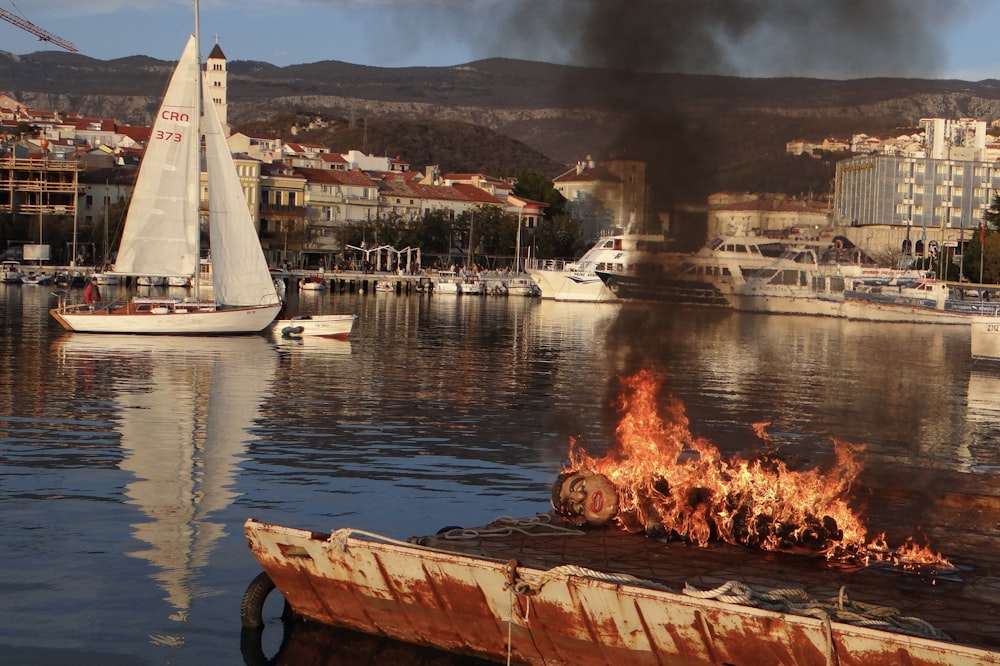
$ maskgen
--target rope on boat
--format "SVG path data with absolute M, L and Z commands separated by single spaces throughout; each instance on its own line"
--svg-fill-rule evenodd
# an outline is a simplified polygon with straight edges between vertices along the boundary
M 528 536 L 551 536 L 556 533 L 565 536 L 582 535 L 586 533 L 578 528 L 554 524 L 552 514 L 545 513 L 520 519 L 504 516 L 496 519 L 489 525 L 497 527 L 487 527 L 476 529 L 454 528 L 441 532 L 437 537 L 449 540 L 470 540 L 503 537 L 518 533 Z M 347 539 L 352 536 L 362 536 L 374 540 L 392 544 L 408 546 L 415 544 L 427 546 L 428 537 L 414 537 L 407 541 L 402 541 L 374 533 L 352 528 L 342 528 L 332 532 L 327 541 L 328 547 L 342 553 L 347 551 Z M 539 525 L 548 528 L 538 530 Z
M 375 533 L 351 528 L 342 528 L 332 532 L 326 541 L 326 549 L 344 553 L 348 552 L 347 541 L 351 536 L 362 536 L 374 540 L 397 545 L 406 546 L 411 546 L 412 544 Z
M 914 636 L 948 641 L 952 640 L 948 635 L 920 618 L 901 615 L 898 609 L 853 601 L 848 598 L 845 587 L 841 587 L 838 596 L 827 601 L 811 600 L 802 588 L 778 588 L 763 592 L 757 591 L 741 581 L 730 580 L 716 588 L 709 590 L 698 590 L 686 583 L 682 594 L 701 599 L 710 599 L 773 611 L 811 617 L 829 622 L 836 622 Z
M 575 565 L 563 565 L 547 570 L 540 576 L 532 580 L 525 578 L 518 569 L 516 560 L 512 560 L 508 563 L 506 588 L 511 589 L 516 595 L 531 596 L 536 596 L 547 583 L 558 578 L 565 578 L 569 576 L 584 577 L 614 583 L 633 585 L 663 591 L 672 591 L 669 587 L 628 574 L 603 572 Z
M 517 533 L 533 537 L 547 537 L 556 534 L 568 536 L 584 535 L 586 532 L 575 527 L 553 524 L 552 519 L 552 514 L 544 513 L 533 516 L 519 519 L 506 516 L 498 518 L 487 527 L 475 529 L 455 528 L 439 533 L 440 537 L 447 540 L 473 540 L 483 538 L 490 538 L 505 537 Z M 537 529 L 542 526 L 548 529 Z

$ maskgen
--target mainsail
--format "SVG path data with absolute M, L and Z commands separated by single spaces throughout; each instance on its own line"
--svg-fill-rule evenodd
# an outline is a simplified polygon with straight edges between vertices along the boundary
M 199 255 L 199 156 L 200 138 L 199 89 L 201 74 L 196 41 L 192 35 L 188 41 L 170 82 L 152 128 L 149 144 L 141 164 L 113 272 L 132 275 L 175 276 L 192 276 L 197 274 Z

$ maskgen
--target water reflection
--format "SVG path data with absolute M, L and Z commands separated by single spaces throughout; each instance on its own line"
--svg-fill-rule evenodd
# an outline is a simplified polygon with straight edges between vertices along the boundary
M 65 335 L 49 317 L 50 291 L 0 285 L 0 491 L 3 550 L 18 579 L 0 583 L 0 609 L 7 621 L 0 661 L 11 661 L 7 648 L 24 644 L 40 664 L 49 647 L 83 651 L 75 663 L 112 663 L 101 658 L 108 649 L 142 663 L 218 664 L 238 662 L 239 598 L 258 569 L 239 528 L 247 517 L 320 531 L 351 526 L 401 538 L 432 533 L 446 525 L 481 525 L 502 515 L 523 516 L 547 509 L 550 483 L 566 457 L 569 436 L 581 437 L 588 451 L 599 456 L 614 436 L 616 378 L 648 363 L 666 373 L 664 390 L 684 402 L 693 433 L 708 437 L 727 455 L 761 447 L 749 424 L 770 419 L 773 453 L 800 465 L 824 464 L 832 436 L 869 445 L 866 474 L 856 488 L 876 531 L 895 526 L 905 536 L 925 527 L 945 555 L 969 562 L 993 553 L 1000 466 L 999 369 L 971 364 L 968 337 L 956 327 L 865 324 L 822 318 L 770 316 L 637 304 L 573 304 L 532 299 L 290 293 L 291 313 L 345 312 L 359 315 L 350 342 L 313 345 L 268 336 L 200 342 L 184 339 L 99 338 Z M 229 421 L 213 416 L 219 396 Z
M 126 554 L 147 561 L 157 569 L 153 575 L 173 610 L 171 620 L 187 621 L 198 572 L 206 566 L 218 540 L 225 534 L 225 524 L 215 517 L 233 501 L 235 477 L 256 412 L 271 390 L 277 366 L 277 353 L 259 336 L 228 338 L 66 335 L 53 344 L 63 364 L 76 365 L 83 374 L 95 371 L 94 364 L 113 366 L 106 389 L 110 392 L 121 448 L 125 453 L 119 468 L 132 476 L 125 489 L 129 504 L 137 505 L 149 520 L 132 524 L 133 535 L 144 547 Z

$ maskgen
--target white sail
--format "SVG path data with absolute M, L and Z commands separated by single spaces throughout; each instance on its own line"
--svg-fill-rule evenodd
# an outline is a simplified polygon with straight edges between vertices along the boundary
M 206 162 L 209 194 L 209 225 L 212 265 L 213 287 L 216 302 L 221 306 L 255 306 L 280 304 L 253 222 L 231 154 L 206 81 L 204 100 Z
M 153 125 L 148 146 L 141 164 L 113 272 L 125 274 L 164 276 L 182 275 L 196 275 L 199 257 L 199 156 L 200 138 L 199 89 L 201 73 L 196 40 L 191 36 L 171 79 Z

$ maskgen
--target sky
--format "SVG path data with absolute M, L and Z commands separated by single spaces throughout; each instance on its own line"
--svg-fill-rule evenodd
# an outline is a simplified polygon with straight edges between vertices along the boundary
M 1000 0 L 200 0 L 201 45 L 205 55 L 217 40 L 228 60 L 262 61 L 281 66 L 331 60 L 382 67 L 449 66 L 495 57 L 662 72 L 709 73 L 751 77 L 798 76 L 845 79 L 885 76 L 978 81 L 1000 77 L 1000 53 L 995 36 L 1000 20 Z M 194 26 L 193 0 L 0 0 L 0 8 L 76 45 L 80 54 L 105 61 L 137 54 L 175 61 Z M 5 21 L 0 21 L 0 50 L 19 55 L 60 49 Z

